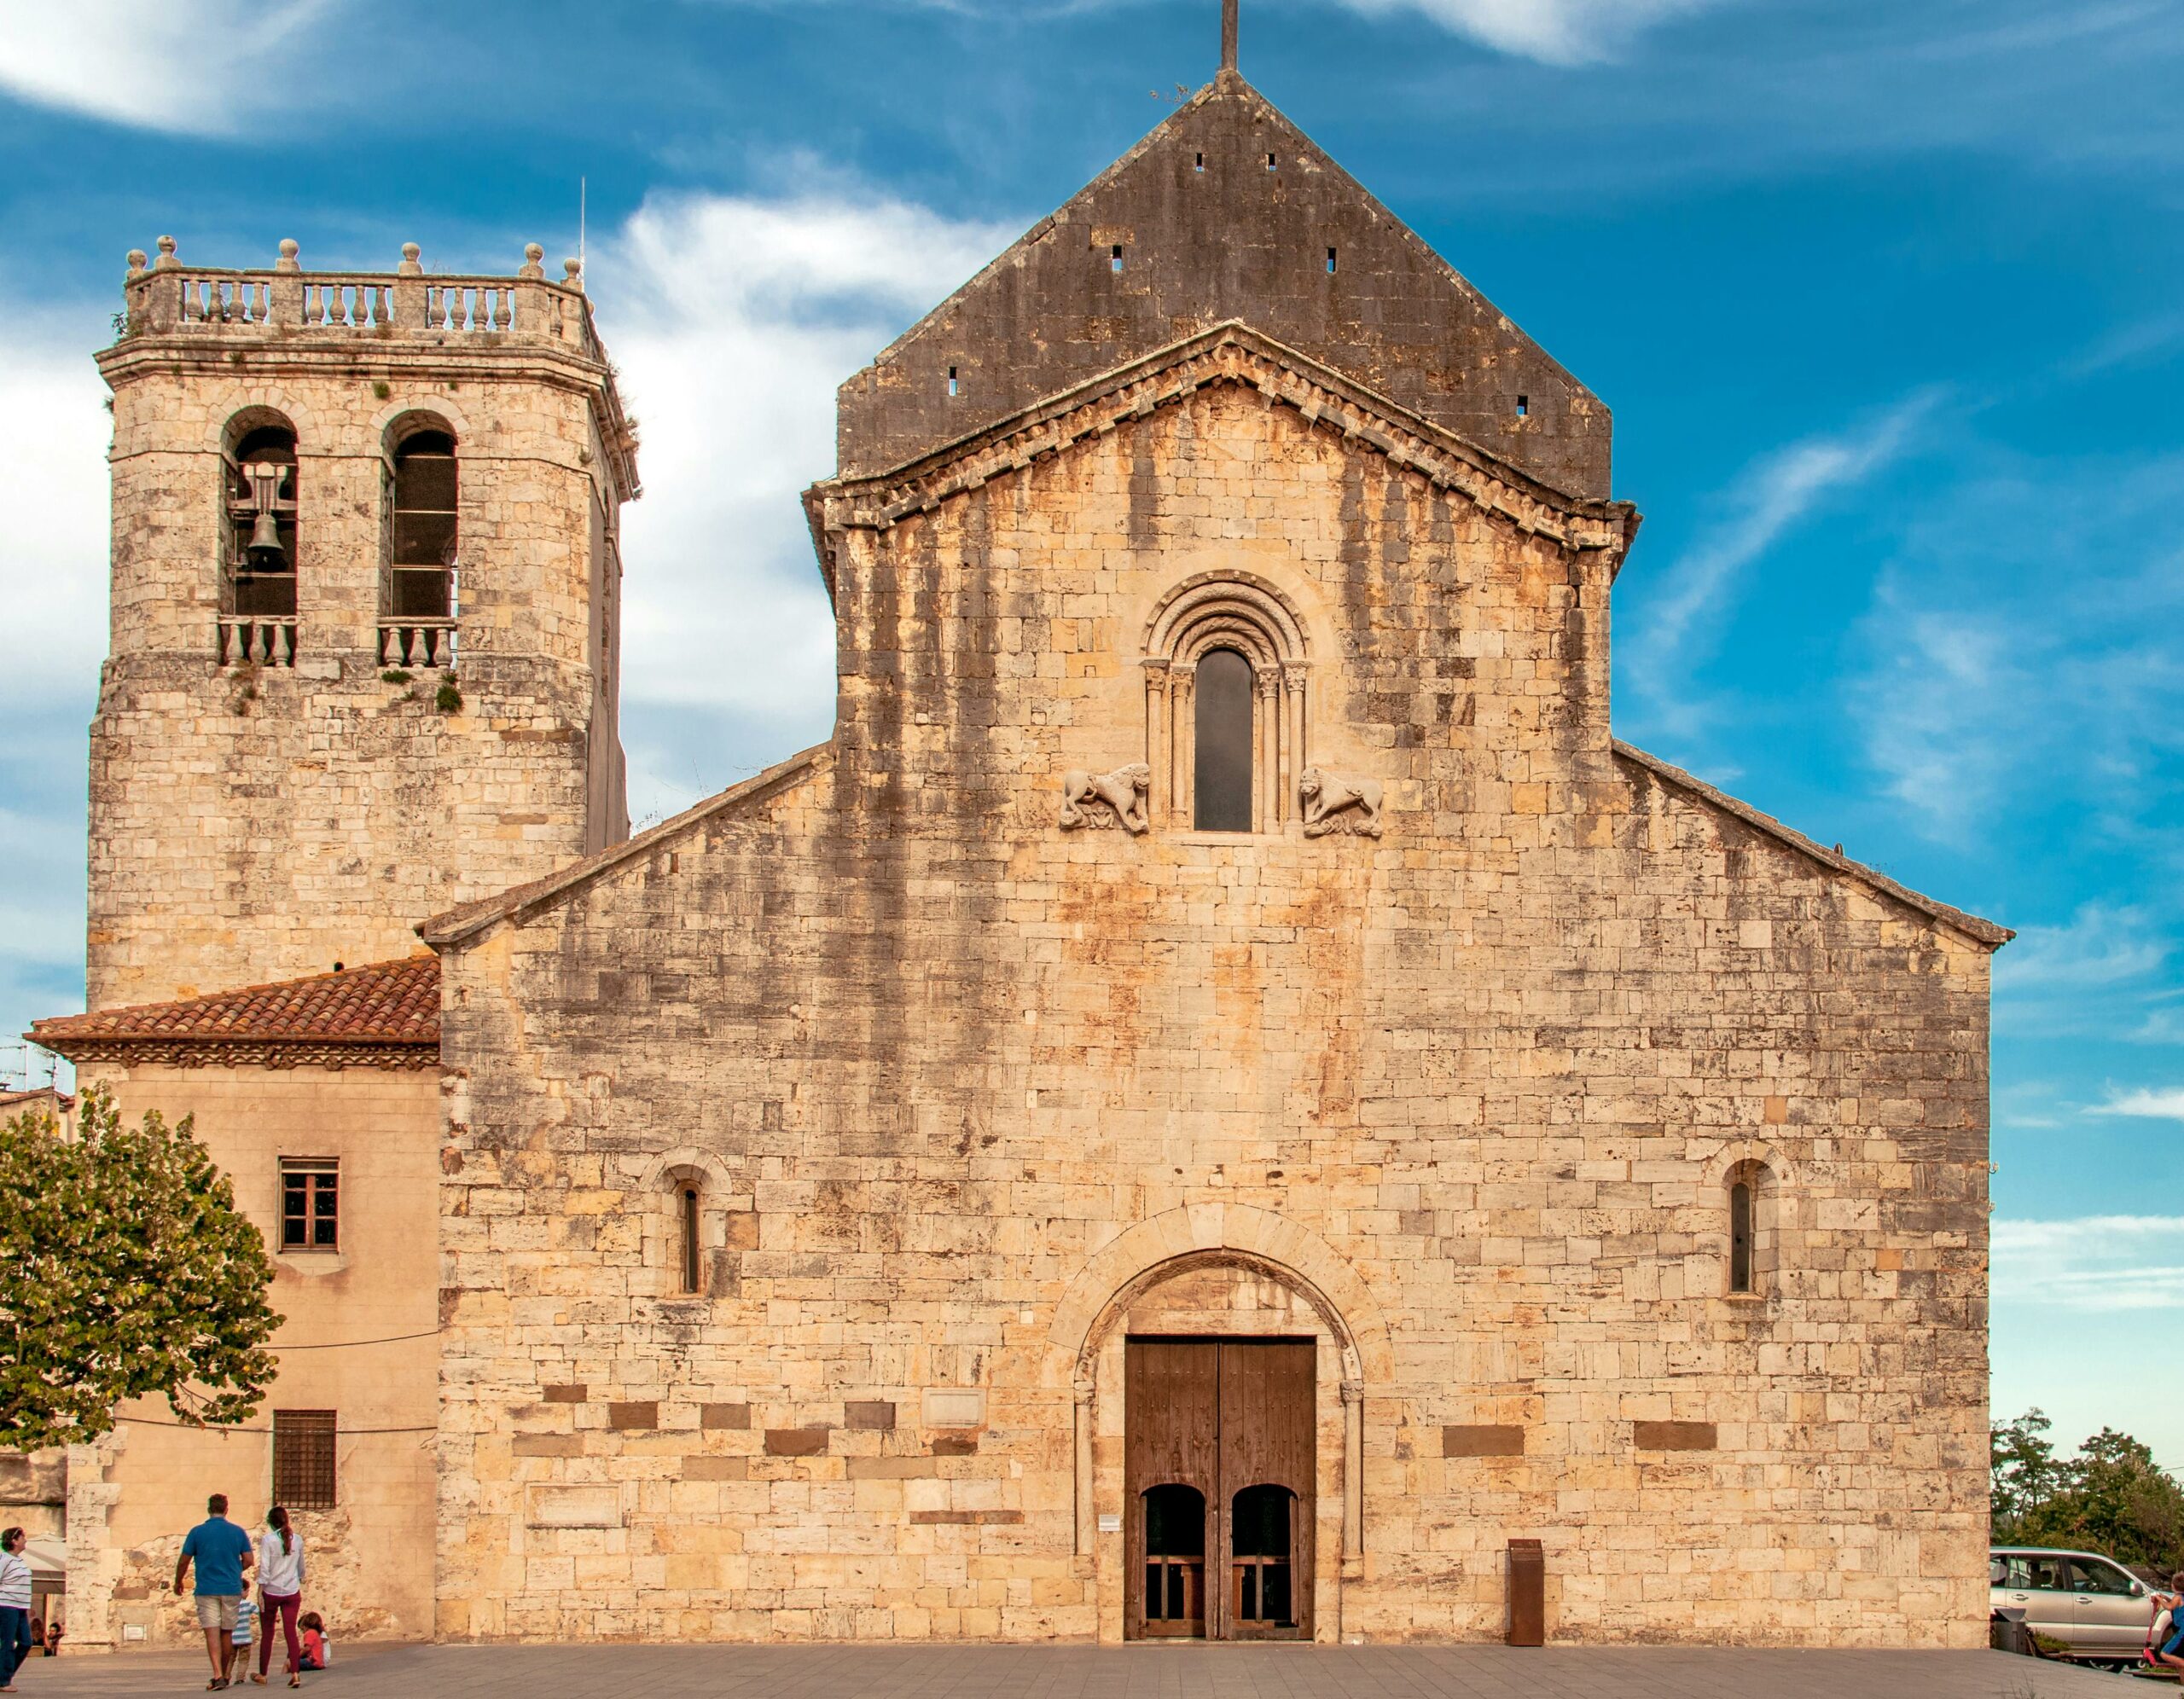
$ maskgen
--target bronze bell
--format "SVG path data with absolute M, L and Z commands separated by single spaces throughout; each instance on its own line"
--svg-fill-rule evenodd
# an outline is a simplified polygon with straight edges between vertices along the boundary
M 281 540 L 276 515 L 269 510 L 260 510 L 256 516 L 247 551 L 254 565 L 270 570 L 278 570 L 285 553 Z

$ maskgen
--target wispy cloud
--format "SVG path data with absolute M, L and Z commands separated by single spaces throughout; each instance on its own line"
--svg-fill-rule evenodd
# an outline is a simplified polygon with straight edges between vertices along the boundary
M 2116 1093 L 2094 1112 L 2110 1115 L 2184 1122 L 2184 1087 L 2162 1089 L 2140 1088 L 2125 1093 Z
M 244 99 L 262 102 L 309 27 L 332 11 L 338 0 L 270 0 L 240 9 L 212 0 L 90 0 L 78 4 L 14 4 L 0 8 L 0 89 L 25 101 L 146 129 L 216 132 L 229 128 Z
M 1560 66 L 1595 62 L 1613 57 L 1631 38 L 1656 25 L 1722 3 L 1722 0 L 1341 0 L 1344 4 L 1370 16 L 1410 11 L 1501 51 Z
M 653 199 L 594 259 L 595 288 L 617 304 L 607 332 L 632 404 L 645 423 L 645 498 L 628 511 L 624 724 L 631 760 L 632 810 L 640 818 L 680 806 L 828 732 L 834 706 L 834 626 L 798 495 L 834 469 L 834 389 L 1004 246 L 1023 226 L 954 222 L 913 202 L 834 185 L 775 198 L 694 195 Z
M 1993 1295 L 1996 1302 L 2102 1313 L 2184 1308 L 2184 1217 L 2117 1215 L 2049 1221 L 1995 1220 L 1991 1245 Z

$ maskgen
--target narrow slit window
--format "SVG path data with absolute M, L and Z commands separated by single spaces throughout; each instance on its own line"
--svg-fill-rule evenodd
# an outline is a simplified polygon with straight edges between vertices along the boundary
M 1194 798 L 1194 828 L 1200 831 L 1249 832 L 1253 828 L 1253 671 L 1246 657 L 1233 649 L 1216 648 L 1203 655 L 1195 668 Z
M 1276 171 L 1277 167 L 1277 156 L 1272 153 L 1269 153 L 1266 156 L 1266 169 L 1270 172 Z
M 1113 244 L 1111 252 L 1111 268 L 1113 272 L 1119 274 L 1124 270 L 1124 248 L 1121 244 Z
M 700 1197 L 697 1186 L 687 1183 L 680 1188 L 679 1203 L 682 1290 L 693 1295 L 702 1290 Z
M 960 396 L 960 386 L 957 367 L 951 366 L 948 370 L 947 391 L 951 397 Z
M 1195 169 L 1197 172 L 1203 173 L 1205 170 L 1205 155 L 1201 152 L 1196 154 Z
M 1733 1294 L 1749 1295 L 1753 1290 L 1752 1187 L 1749 1180 L 1739 1179 L 1729 1188 L 1730 1244 L 1729 1289 Z
M 1327 272 L 1330 275 L 1336 274 L 1338 268 L 1338 248 L 1330 246 L 1327 251 L 1326 265 Z
M 1521 419 L 1529 416 L 1529 397 L 1525 395 L 1520 395 L 1517 397 L 1515 409 L 1516 416 Z

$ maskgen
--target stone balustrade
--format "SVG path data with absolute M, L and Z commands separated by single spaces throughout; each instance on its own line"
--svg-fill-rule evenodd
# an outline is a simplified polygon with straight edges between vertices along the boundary
M 161 236 L 155 262 L 136 250 L 129 254 L 125 334 L 231 333 L 241 328 L 272 333 L 369 333 L 378 338 L 401 333 L 517 339 L 562 344 L 593 362 L 606 362 L 583 288 L 579 262 L 564 261 L 565 279 L 549 282 L 540 264 L 543 249 L 532 243 L 514 277 L 426 274 L 416 243 L 404 244 L 401 264 L 393 274 L 304 271 L 293 240 L 280 243 L 280 258 L 271 270 L 184 267 L 171 236 Z
M 455 618 L 383 618 L 379 625 L 379 663 L 384 667 L 452 668 L 456 664 L 457 622 Z
M 218 661 L 222 666 L 253 664 L 293 668 L 296 660 L 298 623 L 295 618 L 222 614 L 218 620 Z

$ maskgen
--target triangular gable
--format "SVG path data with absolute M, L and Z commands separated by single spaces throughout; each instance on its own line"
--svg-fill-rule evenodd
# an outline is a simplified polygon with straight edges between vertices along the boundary
M 1612 420 L 1606 408 L 1241 77 L 1226 72 L 1052 216 L 1045 219 L 839 390 L 839 475 L 860 478 L 912 460 L 1106 371 L 1219 322 L 1241 321 L 1558 488 L 1599 499 L 1608 495 Z
M 1269 404 L 1291 407 L 1304 419 L 1471 501 L 1520 530 L 1574 549 L 1607 551 L 1611 571 L 1618 571 L 1641 522 L 1631 504 L 1573 496 L 1247 325 L 1228 322 L 1184 339 L 938 448 L 915 461 L 871 477 L 828 479 L 806 491 L 805 504 L 830 594 L 836 583 L 830 535 L 845 530 L 882 530 L 949 499 L 1179 402 L 1209 386 L 1233 383 L 1253 390 Z

